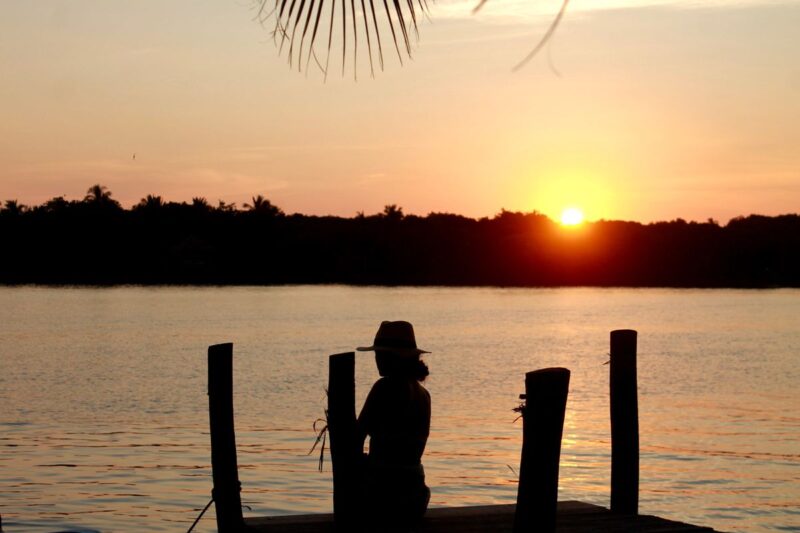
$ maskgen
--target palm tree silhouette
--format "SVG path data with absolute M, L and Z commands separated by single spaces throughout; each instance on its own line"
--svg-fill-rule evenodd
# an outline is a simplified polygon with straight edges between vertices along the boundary
M 6 214 L 13 216 L 19 215 L 28 210 L 26 205 L 21 204 L 16 200 L 6 200 L 4 209 L 1 211 Z
M 88 189 L 83 202 L 100 208 L 112 208 L 117 209 L 121 208 L 120 203 L 111 198 L 112 194 L 107 187 L 99 184 L 95 184 Z
M 153 210 L 157 210 L 163 208 L 165 204 L 161 196 L 156 196 L 149 194 L 144 198 L 142 198 L 135 208 L 138 209 Z
M 192 197 L 192 207 L 199 210 L 206 211 L 211 210 L 211 207 L 206 198 L 202 197 Z
M 284 214 L 281 209 L 273 204 L 267 199 L 261 195 L 258 195 L 251 198 L 252 203 L 248 204 L 246 203 L 242 205 L 251 212 L 263 215 L 276 216 L 280 216 Z

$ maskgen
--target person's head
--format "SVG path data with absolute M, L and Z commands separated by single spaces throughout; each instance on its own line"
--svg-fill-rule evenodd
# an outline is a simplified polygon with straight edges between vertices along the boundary
M 383 321 L 379 328 L 372 346 L 356 348 L 360 351 L 376 351 L 376 365 L 381 376 L 408 377 L 423 381 L 429 373 L 428 367 L 420 358 L 421 353 L 430 353 L 417 347 L 413 327 L 408 321 Z

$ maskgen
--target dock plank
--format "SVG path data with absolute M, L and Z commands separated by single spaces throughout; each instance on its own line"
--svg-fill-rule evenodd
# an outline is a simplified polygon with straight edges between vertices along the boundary
M 613 514 L 604 507 L 577 501 L 558 502 L 558 519 L 556 532 L 561 533 L 673 533 L 715 532 L 711 528 L 692 525 L 649 515 L 627 515 Z M 429 509 L 422 524 L 415 529 L 415 533 L 512 533 L 515 504 L 498 505 L 434 508 Z M 287 516 L 247 518 L 246 522 L 255 532 L 284 533 L 330 533 L 334 531 L 332 514 L 308 514 Z

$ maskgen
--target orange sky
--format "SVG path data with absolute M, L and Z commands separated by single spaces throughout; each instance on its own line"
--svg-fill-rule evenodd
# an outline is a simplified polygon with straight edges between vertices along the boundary
M 402 67 L 388 54 L 386 70 L 372 81 L 364 70 L 358 82 L 335 74 L 325 84 L 317 71 L 306 76 L 290 70 L 271 42 L 268 30 L 253 22 L 248 1 L 4 0 L 0 32 L 0 197 L 34 205 L 57 195 L 78 199 L 92 183 L 104 183 L 125 206 L 150 193 L 179 201 L 199 196 L 241 204 L 261 193 L 288 212 L 344 215 L 378 212 L 387 202 L 401 205 L 407 213 L 450 212 L 487 217 L 501 210 L 539 210 L 555 219 L 566 206 L 581 207 L 589 220 L 604 218 L 641 220 L 728 218 L 749 213 L 776 214 L 800 210 L 800 2 L 575 0 L 551 47 L 522 70 L 513 74 L 510 68 L 532 48 L 560 2 L 492 0 L 478 16 L 470 16 L 471 2 L 440 2 L 432 8 L 432 22 L 422 22 L 413 60 Z

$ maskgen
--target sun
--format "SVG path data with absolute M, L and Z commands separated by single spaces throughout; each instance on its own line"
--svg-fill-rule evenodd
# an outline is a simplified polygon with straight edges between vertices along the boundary
M 574 207 L 571 207 L 564 210 L 561 215 L 561 224 L 567 226 L 575 226 L 580 224 L 583 222 L 584 218 L 583 212 L 579 209 Z

